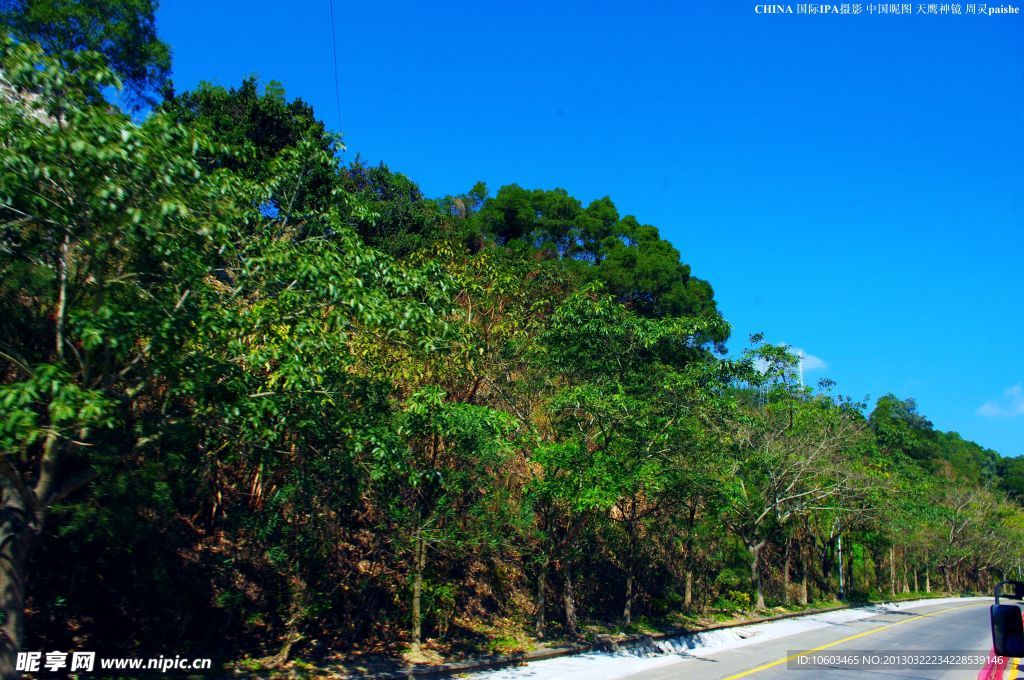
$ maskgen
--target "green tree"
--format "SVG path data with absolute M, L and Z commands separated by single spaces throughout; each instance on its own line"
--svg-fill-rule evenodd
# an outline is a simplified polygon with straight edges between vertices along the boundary
M 191 404 L 205 449 L 214 452 L 208 466 L 227 465 L 248 482 L 247 506 L 254 519 L 250 527 L 278 575 L 289 585 L 278 601 L 285 632 L 277 659 L 287 660 L 295 644 L 306 636 L 305 629 L 338 595 L 327 564 L 334 555 L 332 538 L 363 509 L 361 499 L 372 492 L 372 481 L 390 470 L 389 460 L 401 446 L 394 424 L 393 388 L 378 367 L 368 367 L 360 338 L 380 334 L 396 344 L 428 349 L 445 328 L 436 311 L 445 309 L 445 290 L 431 283 L 431 273 L 403 267 L 365 246 L 335 210 L 321 217 L 325 227 L 318 235 L 298 226 L 283 233 L 277 217 L 225 262 L 224 271 L 233 285 L 207 300 L 194 337 L 185 347 L 189 362 L 177 382 L 176 393 Z
M 502 488 L 495 483 L 510 451 L 507 436 L 512 427 L 507 415 L 481 406 L 447 402 L 445 393 L 435 388 L 418 391 L 406 402 L 398 423 L 398 434 L 408 442 L 405 456 L 396 463 L 403 482 L 394 491 L 391 510 L 396 520 L 399 538 L 407 547 L 402 551 L 408 556 L 411 585 L 411 651 L 418 655 L 422 641 L 422 596 L 429 555 L 433 550 L 462 551 L 472 545 L 503 540 L 504 528 L 511 524 Z
M 622 528 L 625 537 L 621 565 L 626 577 L 623 619 L 630 623 L 644 525 L 676 502 L 670 480 L 682 473 L 678 456 L 685 447 L 687 426 L 692 426 L 687 406 L 700 400 L 699 395 L 715 372 L 710 354 L 702 346 L 701 339 L 719 320 L 702 317 L 657 319 L 641 318 L 610 298 L 586 291 L 569 297 L 558 309 L 545 336 L 546 356 L 563 382 L 549 403 L 553 436 L 535 455 L 543 470 L 537 493 L 547 512 L 552 505 L 560 507 L 564 517 L 561 544 L 566 615 L 574 610 L 572 590 L 572 552 L 580 521 L 590 513 L 605 513 Z M 575 622 L 567 615 L 570 631 Z
M 532 248 L 566 260 L 567 264 L 581 264 L 591 277 L 603 283 L 607 292 L 639 315 L 649 317 L 676 316 L 700 316 L 713 317 L 717 314 L 712 287 L 707 282 L 692 276 L 690 267 L 680 261 L 680 252 L 661 237 L 656 226 L 642 225 L 632 216 L 622 217 L 608 196 L 594 201 L 585 208 L 563 189 L 545 190 L 528 190 L 513 184 L 500 188 L 497 194 L 483 203 L 478 218 L 484 232 L 501 245 L 517 248 Z M 709 340 L 723 343 L 728 338 L 728 327 L 718 324 Z
M 735 460 L 727 474 L 729 488 L 725 518 L 727 524 L 749 551 L 751 580 L 758 609 L 765 606 L 762 552 L 778 531 L 784 531 L 790 522 L 813 511 L 842 506 L 843 496 L 852 488 L 854 480 L 847 461 L 863 429 L 857 413 L 850 405 L 824 394 L 810 395 L 796 384 L 794 372 L 796 359 L 786 348 L 763 345 L 747 354 L 754 366 L 750 379 L 764 394 L 764 404 L 743 409 L 737 418 L 734 436 Z
M 103 461 L 139 457 L 153 445 L 156 433 L 147 429 L 144 404 L 161 400 L 162 382 L 152 371 L 185 342 L 211 262 L 225 240 L 229 224 L 241 218 L 248 196 L 243 186 L 220 174 L 201 174 L 195 152 L 204 142 L 162 116 L 152 116 L 140 125 L 96 102 L 99 89 L 118 80 L 89 52 L 64 56 L 65 65 L 29 44 L 4 41 L 0 47 L 3 72 L 17 96 L 0 101 L 0 204 L 2 264 L 0 286 L 4 323 L 1 344 L 6 378 L 0 392 L 5 414 L 0 435 L 3 446 L 3 507 L 0 527 L 3 634 L 1 664 L 6 678 L 13 675 L 13 656 L 22 642 L 26 560 L 52 509 L 110 466 Z
M 271 80 L 261 91 L 255 77 L 248 77 L 238 87 L 230 89 L 204 82 L 192 91 L 181 93 L 165 101 L 159 109 L 182 125 L 200 129 L 213 143 L 201 157 L 205 170 L 224 168 L 272 189 L 262 207 L 265 213 L 280 218 L 283 224 L 314 220 L 330 210 L 339 181 L 339 171 L 335 157 L 344 148 L 336 136 L 328 133 L 323 123 L 317 119 L 311 107 L 301 99 L 288 100 L 281 84 Z M 323 227 L 317 224 L 312 231 Z
M 1000 458 L 997 464 L 997 468 L 999 481 L 999 486 L 1009 495 L 1019 503 L 1024 502 L 1024 458 Z
M 918 412 L 917 405 L 913 399 L 900 400 L 890 393 L 879 399 L 868 420 L 869 425 L 875 433 L 880 446 L 887 451 L 898 451 L 920 462 L 928 464 L 935 455 L 934 444 L 934 430 L 931 422 Z
M 0 4 L 0 21 L 17 39 L 39 43 L 48 52 L 65 60 L 65 64 L 71 65 L 70 52 L 92 51 L 103 55 L 112 69 L 125 85 L 132 105 L 155 104 L 158 97 L 170 91 L 171 52 L 169 47 L 157 37 L 155 22 L 158 0 L 92 0 L 85 2 L 74 0 L 3 0 Z
M 400 173 L 391 172 L 383 163 L 375 167 L 368 167 L 358 158 L 342 172 L 342 185 L 368 208 L 368 215 L 354 225 L 366 243 L 396 257 L 405 257 L 442 239 L 446 234 L 437 203 L 426 199 L 417 185 Z
M 711 285 L 691 275 L 690 266 L 680 263 L 680 253 L 670 242 L 660 238 L 657 228 L 635 224 L 624 235 L 626 242 L 615 241 L 605 251 L 605 255 L 597 268 L 597 275 L 606 285 L 608 290 L 621 302 L 643 316 L 655 317 L 668 316 L 707 316 L 716 314 Z M 727 339 L 727 328 L 721 327 L 708 339 L 721 342 Z

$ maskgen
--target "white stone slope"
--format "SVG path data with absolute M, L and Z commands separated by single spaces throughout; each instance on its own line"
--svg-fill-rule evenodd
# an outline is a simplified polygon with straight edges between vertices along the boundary
M 660 640 L 655 642 L 656 650 L 622 651 L 612 653 L 594 652 L 533 662 L 521 666 L 480 672 L 468 676 L 474 680 L 607 680 L 677 662 L 682 658 L 711 656 L 728 650 L 872 617 L 885 612 L 946 603 L 980 601 L 987 598 L 936 598 L 882 604 L 822 613 Z

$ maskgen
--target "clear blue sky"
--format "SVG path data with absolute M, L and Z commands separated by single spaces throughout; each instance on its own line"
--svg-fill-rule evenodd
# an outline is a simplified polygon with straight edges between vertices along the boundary
M 164 0 L 159 16 L 159 33 L 174 49 L 174 79 L 180 91 L 205 79 L 230 87 L 249 74 L 281 81 L 289 94 L 309 101 L 329 127 L 342 130 L 350 152 L 410 175 L 431 197 L 464 191 L 479 179 L 491 186 L 563 187 L 584 201 L 610 194 L 622 212 L 659 227 L 697 274 L 713 283 L 720 308 L 734 326 L 733 349 L 755 330 L 804 350 L 825 363 L 807 378 L 830 377 L 851 397 L 913 396 L 933 423 L 1009 455 L 1024 454 L 1024 191 L 1024 16 L 758 16 L 753 3 L 719 0 L 662 2 L 335 2 L 341 108 L 336 107 L 328 0 L 290 2 Z

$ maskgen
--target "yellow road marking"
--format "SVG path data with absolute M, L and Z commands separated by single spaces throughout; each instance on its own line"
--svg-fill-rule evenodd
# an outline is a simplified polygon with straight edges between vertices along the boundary
M 1010 670 L 1007 680 L 1014 680 L 1020 677 L 1019 668 L 1020 658 L 1014 658 L 1011 663 Z
M 857 639 L 864 637 L 901 625 L 939 614 L 964 608 L 986 604 L 986 602 L 976 602 L 971 604 L 953 607 L 933 612 L 918 615 L 914 617 L 867 630 L 844 638 L 790 655 L 748 670 L 724 678 L 721 680 L 737 680 L 771 668 L 776 667 L 804 654 L 820 651 Z

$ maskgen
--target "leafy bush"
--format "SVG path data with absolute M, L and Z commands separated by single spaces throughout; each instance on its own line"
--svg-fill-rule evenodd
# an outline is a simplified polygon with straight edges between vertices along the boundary
M 744 591 L 736 590 L 728 590 L 727 592 L 719 596 L 714 603 L 714 608 L 729 611 L 745 611 L 750 609 L 752 599 L 750 594 Z

